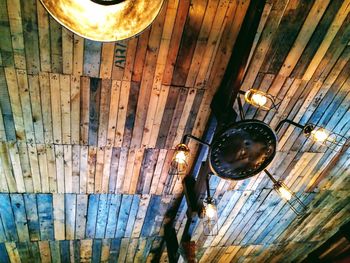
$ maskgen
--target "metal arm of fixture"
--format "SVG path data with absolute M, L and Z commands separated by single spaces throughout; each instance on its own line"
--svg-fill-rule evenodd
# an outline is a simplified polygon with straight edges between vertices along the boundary
M 187 143 L 189 139 L 193 139 L 201 144 L 206 146 L 208 147 L 212 146 L 210 144 L 202 140 L 197 137 L 194 136 L 190 134 L 187 134 L 183 137 L 182 142 L 183 144 L 187 144 Z
M 276 127 L 276 130 L 275 128 L 276 133 L 279 132 L 279 131 L 283 125 L 284 123 L 288 123 L 297 127 L 301 129 L 303 129 L 306 127 L 300 124 L 295 122 L 288 119 L 283 119 L 285 120 L 280 121 Z

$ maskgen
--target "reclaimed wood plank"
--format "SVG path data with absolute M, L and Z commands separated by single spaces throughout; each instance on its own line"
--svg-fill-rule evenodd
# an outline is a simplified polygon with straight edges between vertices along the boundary
M 76 219 L 77 203 L 77 195 L 75 194 L 67 194 L 67 192 L 64 196 L 64 210 L 65 216 L 64 214 L 65 222 L 65 239 L 68 240 L 74 240 L 75 238 Z
M 29 233 L 27 225 L 27 219 L 26 215 L 24 199 L 23 200 L 23 195 L 19 194 L 13 194 L 10 196 L 12 209 L 13 212 L 19 240 L 21 242 L 25 242 L 30 240 L 29 235 Z
M 51 42 L 47 40 L 50 38 L 49 16 L 48 12 L 45 9 L 39 0 L 37 0 L 37 10 L 38 32 L 39 39 L 40 57 L 40 68 L 41 72 L 38 74 L 42 74 L 42 72 L 51 72 L 51 52 L 50 47 L 51 49 L 50 43 Z
M 84 57 L 83 72 L 84 76 L 88 76 L 94 78 L 98 78 L 99 76 L 100 65 L 101 59 L 101 51 L 102 43 L 86 39 L 85 38 L 84 45 Z
M 37 205 L 38 213 L 40 228 L 40 234 L 41 240 L 53 240 L 54 238 L 54 229 L 53 224 L 54 226 L 53 209 L 52 205 L 53 203 L 53 196 L 49 194 L 38 194 L 37 197 Z
M 28 228 L 30 239 L 30 241 L 36 241 L 40 240 L 40 229 L 38 213 L 38 209 L 36 201 L 36 195 L 34 194 L 25 194 L 23 195 L 25 206 L 26 215 Z
M 62 46 L 62 26 L 51 16 L 49 16 L 50 35 L 51 59 L 51 71 L 54 73 L 62 73 L 63 71 L 63 67 Z
M 60 87 L 60 103 L 61 111 L 62 143 L 65 144 L 70 144 L 71 142 L 71 98 L 70 94 L 71 90 L 71 77 L 68 75 L 61 75 L 59 76 L 60 80 L 59 79 Z
M 78 194 L 76 197 L 76 216 L 75 235 L 75 239 L 82 239 L 85 237 L 86 227 L 87 210 L 88 206 L 88 195 L 82 194 Z
M 67 29 L 66 28 L 62 28 L 62 73 L 65 74 L 72 74 L 73 72 L 73 33 Z

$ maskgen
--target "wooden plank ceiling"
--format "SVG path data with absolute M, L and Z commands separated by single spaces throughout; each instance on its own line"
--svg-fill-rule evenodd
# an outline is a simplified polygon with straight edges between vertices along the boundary
M 80 262 L 132 262 L 151 261 L 161 243 L 166 211 L 182 193 L 181 180 L 167 174 L 174 147 L 187 132 L 199 137 L 203 134 L 210 112 L 210 102 L 221 81 L 244 16 L 249 4 L 249 0 L 169 0 L 152 26 L 137 37 L 116 43 L 100 43 L 82 39 L 58 25 L 36 0 L 0 0 L 0 192 L 0 262 Z M 272 183 L 262 174 L 244 181 L 225 181 L 213 176 L 210 184 L 213 196 L 218 200 L 219 232 L 217 236 L 205 237 L 202 232 L 202 225 L 199 220 L 192 238 L 197 244 L 196 256 L 199 262 L 260 262 L 301 261 L 313 249 L 319 246 L 349 220 L 349 146 L 337 154 L 305 139 L 297 128 L 285 126 L 279 134 L 278 154 L 268 169 L 277 177 L 281 178 L 309 207 L 307 214 L 299 220 L 272 189 Z M 279 120 L 287 117 L 303 124 L 313 122 L 346 136 L 350 136 L 350 25 L 350 0 L 270 0 L 266 3 L 241 89 L 257 88 L 276 96 L 280 102 L 278 111 L 262 112 L 244 104 L 247 118 L 261 119 L 275 128 Z M 186 204 L 183 198 L 175 220 L 175 227 L 180 239 L 186 220 Z M 165 250 L 160 261 L 168 260 Z

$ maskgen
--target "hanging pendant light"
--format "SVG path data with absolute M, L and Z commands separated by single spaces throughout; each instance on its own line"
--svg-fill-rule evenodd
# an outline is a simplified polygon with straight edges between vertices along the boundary
M 150 26 L 160 11 L 163 4 L 164 0 L 76 0 L 40 0 L 47 11 L 61 24 L 76 34 L 88 39 L 105 42 L 118 41 L 129 38 L 138 34 Z

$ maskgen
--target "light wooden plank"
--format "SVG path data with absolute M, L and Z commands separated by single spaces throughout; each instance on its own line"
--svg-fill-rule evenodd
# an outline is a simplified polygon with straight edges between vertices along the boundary
M 64 193 L 72 193 L 73 189 L 73 185 L 72 168 L 72 146 L 70 145 L 63 145 L 63 152 L 64 172 Z
M 54 228 L 55 240 L 65 240 L 65 202 L 64 198 L 65 198 L 64 194 L 54 194 L 53 197 L 53 214 Z
M 50 88 L 51 102 L 52 120 L 52 124 L 53 138 L 55 143 L 62 143 L 62 134 L 61 113 L 61 109 L 60 82 L 60 76 L 57 74 L 50 74 Z
M 70 94 L 70 106 L 71 104 L 70 114 L 71 124 L 70 122 L 71 130 L 71 143 L 74 144 L 79 144 L 80 136 L 80 84 L 80 77 L 75 75 L 76 76 L 71 76 L 71 82 L 70 87 L 71 85 Z
M 48 40 L 50 36 L 49 19 L 48 15 L 49 15 L 39 0 L 37 0 L 37 12 L 39 40 L 40 56 L 40 65 L 41 71 L 46 72 L 51 72 L 51 58 L 50 41 L 48 41 Z
M 7 8 L 9 21 L 10 25 L 11 33 L 12 44 L 14 60 L 15 67 L 19 69 L 26 69 L 26 60 L 24 46 L 23 29 L 22 25 L 21 12 L 21 4 L 19 0 L 15 0 L 17 1 L 7 1 Z
M 67 29 L 66 28 L 62 28 L 62 54 L 63 74 L 72 74 L 73 72 L 73 33 Z
M 71 85 L 71 80 L 70 76 L 66 75 L 60 75 L 60 99 L 61 115 L 62 121 L 61 119 L 62 127 L 62 143 L 65 144 L 70 144 L 71 142 L 71 97 L 70 93 L 71 93 L 70 89 L 71 91 L 70 83 Z

